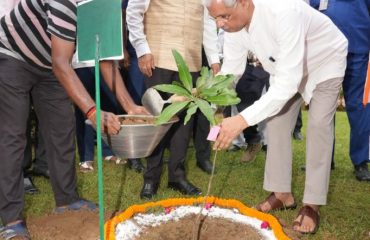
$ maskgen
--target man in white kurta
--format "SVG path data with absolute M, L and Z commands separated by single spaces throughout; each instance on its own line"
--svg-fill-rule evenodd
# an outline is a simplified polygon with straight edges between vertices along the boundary
M 207 57 L 212 69 L 216 74 L 219 70 L 219 64 L 217 44 L 217 33 L 215 23 L 210 20 L 200 0 L 129 0 L 127 10 L 127 24 L 129 31 L 129 37 L 138 57 L 139 68 L 146 77 L 144 81 L 148 88 L 158 84 L 169 84 L 178 79 L 179 75 L 176 63 L 173 59 L 171 50 L 176 49 L 184 58 L 187 64 L 193 80 L 198 78 L 201 67 L 201 48 L 203 44 Z M 163 162 L 163 155 L 165 148 L 169 148 L 170 154 L 168 162 L 168 187 L 187 195 L 200 195 L 202 191 L 187 180 L 184 163 L 185 161 L 193 123 L 192 118 L 185 126 L 182 122 L 185 112 L 178 113 L 180 121 L 174 124 L 152 153 L 147 159 L 147 166 L 144 173 L 144 183 L 140 194 L 140 198 L 151 199 L 156 194 L 161 178 Z
M 244 69 L 247 50 L 254 52 L 265 70 L 270 73 L 270 87 L 266 94 L 253 104 L 238 115 L 224 120 L 221 125 L 221 130 L 214 147 L 218 149 L 226 149 L 233 138 L 245 128 L 256 124 L 266 119 L 267 123 L 268 145 L 264 181 L 264 189 L 273 193 L 266 200 L 256 207 L 261 211 L 267 212 L 275 209 L 292 208 L 296 205 L 291 189 L 292 156 L 291 141 L 291 136 L 299 109 L 303 101 L 310 104 L 307 131 L 306 162 L 307 167 L 304 197 L 303 201 L 304 205 L 301 209 L 296 219 L 295 230 L 306 233 L 314 233 L 318 227 L 318 210 L 320 205 L 326 204 L 330 172 L 330 166 L 334 135 L 333 120 L 336 108 L 336 103 L 343 78 L 346 64 L 347 46 L 347 39 L 328 18 L 313 9 L 302 0 L 287 0 L 283 1 L 267 0 L 206 0 L 205 4 L 219 27 L 225 30 L 224 61 L 221 72 L 241 75 Z

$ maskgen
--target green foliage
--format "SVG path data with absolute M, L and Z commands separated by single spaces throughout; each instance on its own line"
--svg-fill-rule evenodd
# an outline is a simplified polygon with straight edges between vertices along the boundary
M 175 84 L 160 84 L 155 86 L 155 89 L 165 92 L 173 94 L 176 94 L 180 96 L 185 96 L 188 98 L 192 98 L 192 94 L 186 89 L 180 85 L 177 84 L 179 83 L 175 81 L 174 80 Z
M 193 114 L 195 114 L 198 108 L 207 118 L 211 125 L 215 125 L 217 124 L 211 104 L 218 106 L 227 106 L 236 104 L 241 102 L 232 86 L 234 75 L 221 75 L 213 76 L 213 73 L 206 67 L 202 67 L 200 75 L 196 82 L 195 91 L 193 88 L 193 81 L 187 65 L 181 55 L 176 50 L 172 50 L 179 72 L 179 77 L 181 82 L 173 81 L 172 84 L 162 84 L 154 86 L 155 89 L 172 94 L 185 97 L 189 100 L 185 105 L 174 102 L 163 110 L 161 114 L 156 121 L 156 124 L 160 124 L 172 118 L 179 111 L 187 108 L 187 114 L 184 121 L 184 125 L 188 122 Z
M 179 76 L 180 79 L 185 89 L 186 89 L 189 91 L 193 90 L 192 89 L 192 77 L 188 68 L 188 67 L 185 62 L 181 55 L 175 50 L 172 50 L 172 53 L 174 57 L 178 68 Z
M 156 119 L 156 124 L 160 125 L 161 124 L 168 122 L 174 115 L 185 108 L 189 103 L 189 101 L 184 101 L 186 102 L 175 102 L 170 105 L 164 109 L 160 116 Z
M 212 126 L 216 125 L 216 121 L 214 115 L 213 109 L 210 106 L 208 102 L 204 100 L 199 98 L 200 99 L 195 99 L 195 104 L 197 104 L 199 108 L 204 115 L 205 116 Z
M 193 114 L 197 111 L 198 107 L 198 105 L 193 102 L 192 101 L 189 105 L 187 112 L 187 114 L 184 120 L 184 124 L 186 124 L 190 119 Z

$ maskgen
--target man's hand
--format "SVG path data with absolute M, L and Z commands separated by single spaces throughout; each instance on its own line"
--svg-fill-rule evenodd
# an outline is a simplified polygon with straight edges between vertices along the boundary
M 151 54 L 146 54 L 142 56 L 138 59 L 138 62 L 140 70 L 145 76 L 150 77 L 152 76 L 152 70 L 155 69 L 154 60 L 154 56 Z
M 235 116 L 227 118 L 224 119 L 221 124 L 221 128 L 218 136 L 213 147 L 214 150 L 223 150 L 228 148 L 233 139 L 237 137 L 244 129 L 248 127 L 247 123 L 241 115 L 240 114 Z
M 120 60 L 119 63 L 120 67 L 122 67 L 126 69 L 128 69 L 128 68 L 130 65 L 130 54 L 129 56 L 128 52 L 126 48 L 124 48 L 124 59 Z
M 119 117 L 114 114 L 109 112 L 101 111 L 101 125 L 102 131 L 109 134 L 114 135 L 118 134 L 118 133 L 120 129 L 120 125 Z M 94 128 L 96 128 L 96 112 L 90 116 L 89 117 L 88 119 L 93 123 Z
M 219 63 L 215 63 L 211 65 L 211 69 L 213 73 L 213 75 L 215 75 L 219 72 L 221 68 Z
M 143 107 L 138 105 L 134 105 L 133 107 L 128 110 L 127 109 L 127 114 L 132 115 L 150 115 L 150 113 L 147 109 Z

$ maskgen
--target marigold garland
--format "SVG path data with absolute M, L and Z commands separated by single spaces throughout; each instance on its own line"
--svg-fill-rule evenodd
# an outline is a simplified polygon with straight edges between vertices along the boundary
M 180 198 L 168 199 L 156 202 L 149 202 L 144 204 L 138 205 L 134 205 L 130 206 L 127 210 L 108 221 L 105 225 L 105 240 L 115 240 L 115 230 L 117 225 L 122 222 L 130 218 L 136 214 L 141 213 L 145 213 L 149 209 L 153 207 L 161 207 L 165 208 L 177 206 L 192 205 L 201 204 L 204 200 L 204 196 L 199 198 Z M 222 199 L 211 196 L 207 197 L 207 203 L 226 208 L 233 208 L 238 209 L 241 214 L 259 219 L 259 220 L 267 222 L 273 231 L 276 238 L 280 240 L 289 240 L 290 238 L 286 236 L 280 224 L 277 219 L 273 216 L 269 214 L 263 213 L 251 208 L 247 207 L 239 201 L 234 199 Z

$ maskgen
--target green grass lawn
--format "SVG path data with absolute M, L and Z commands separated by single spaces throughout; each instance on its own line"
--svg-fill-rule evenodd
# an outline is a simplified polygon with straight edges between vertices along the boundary
M 363 239 L 370 239 L 370 184 L 365 182 L 359 182 L 354 178 L 352 165 L 348 155 L 349 129 L 347 118 L 344 112 L 338 112 L 336 120 L 336 137 L 335 160 L 336 167 L 331 176 L 328 200 L 328 205 L 321 208 L 321 225 L 317 234 L 313 236 L 305 236 L 301 239 L 348 239 L 352 240 Z M 246 206 L 252 206 L 263 200 L 269 194 L 262 189 L 265 158 L 265 154 L 262 151 L 254 162 L 247 164 L 238 163 L 242 152 L 220 152 L 216 163 L 217 173 L 213 180 L 211 195 L 223 198 L 233 198 L 243 202 Z M 104 178 L 105 210 L 110 211 L 121 211 L 133 204 L 139 204 L 145 202 L 139 199 L 139 193 L 141 189 L 143 180 L 142 176 L 130 170 L 125 166 L 117 166 L 113 164 L 104 163 Z M 50 213 L 54 207 L 54 200 L 49 182 L 42 178 L 35 178 L 36 185 L 41 189 L 42 193 L 38 195 L 26 197 L 27 202 L 25 212 L 27 216 L 36 216 Z M 299 168 L 304 165 L 305 157 L 305 141 L 294 141 L 293 172 L 293 192 L 297 202 L 301 202 L 303 193 L 305 174 Z M 98 202 L 97 173 L 93 174 L 78 174 L 78 181 L 79 191 L 83 197 Z M 209 177 L 196 167 L 194 149 L 190 147 L 187 161 L 188 179 L 205 192 L 207 188 Z M 167 189 L 167 170 L 165 167 L 158 194 L 154 200 L 177 197 L 182 197 L 182 195 L 174 191 Z M 288 211 L 284 212 L 274 212 L 276 216 L 289 225 L 294 219 L 297 211 Z M 306 121 L 306 112 L 303 113 L 304 125 Z

